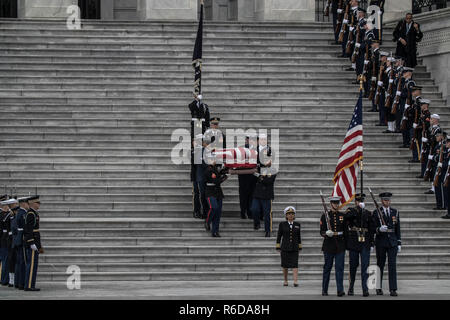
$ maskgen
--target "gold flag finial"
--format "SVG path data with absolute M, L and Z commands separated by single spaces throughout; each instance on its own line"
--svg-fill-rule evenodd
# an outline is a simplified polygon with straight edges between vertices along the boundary
M 363 89 L 363 84 L 366 80 L 365 76 L 362 74 L 361 73 L 358 77 L 358 79 L 357 79 L 360 83 L 360 91 L 364 90 Z

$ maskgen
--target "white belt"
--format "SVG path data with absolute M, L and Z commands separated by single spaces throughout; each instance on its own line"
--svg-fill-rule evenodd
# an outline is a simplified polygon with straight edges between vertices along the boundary
M 19 228 L 16 230 L 20 231 L 23 231 L 23 228 Z
M 8 232 L 6 231 L 8 230 L 3 230 L 4 233 Z
M 9 232 L 8 235 L 12 235 L 12 232 Z
M 196 121 L 196 120 L 204 122 L 206 120 L 204 118 L 198 119 L 200 118 L 193 118 L 190 120 L 195 121 Z
M 207 183 L 207 186 L 216 186 L 216 184 L 212 183 Z

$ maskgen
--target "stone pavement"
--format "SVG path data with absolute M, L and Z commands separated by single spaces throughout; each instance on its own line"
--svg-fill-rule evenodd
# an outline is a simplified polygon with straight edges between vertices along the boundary
M 294 288 L 291 281 L 289 287 L 283 287 L 281 281 L 207 281 L 203 282 L 195 281 L 166 281 L 128 282 L 124 281 L 106 282 L 81 282 L 81 290 L 68 290 L 65 283 L 57 282 L 44 282 L 38 284 L 42 291 L 36 293 L 26 292 L 0 287 L 0 299 L 4 300 L 29 299 L 38 299 L 42 300 L 53 299 L 73 300 L 86 299 L 98 299 L 105 300 L 112 299 L 129 300 L 141 300 L 145 299 L 156 300 L 184 299 L 197 300 L 283 300 L 287 299 L 302 300 L 326 299 L 331 300 L 339 299 L 346 300 L 354 299 L 375 300 L 385 299 L 410 300 L 421 300 L 432 299 L 445 300 L 450 299 L 450 280 L 407 280 L 399 281 L 399 296 L 396 298 L 388 296 L 386 288 L 384 296 L 375 296 L 375 290 L 370 290 L 371 295 L 368 299 L 362 297 L 361 289 L 356 287 L 355 297 L 338 298 L 335 294 L 336 290 L 334 285 L 331 281 L 329 290 L 330 296 L 326 297 L 321 297 L 321 281 L 314 280 L 300 281 L 300 287 Z M 383 287 L 387 288 L 387 283 L 383 283 Z

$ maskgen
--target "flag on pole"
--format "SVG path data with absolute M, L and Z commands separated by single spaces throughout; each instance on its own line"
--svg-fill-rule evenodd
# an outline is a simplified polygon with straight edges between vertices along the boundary
M 343 207 L 354 199 L 357 182 L 357 170 L 359 166 L 359 162 L 363 160 L 363 136 L 362 113 L 362 91 L 360 91 L 359 98 L 354 110 L 353 115 L 344 140 L 339 157 L 333 180 L 335 185 L 332 196 L 337 196 L 341 198 L 341 207 Z
M 197 95 L 201 94 L 201 78 L 202 56 L 202 52 L 203 32 L 203 0 L 201 2 L 200 17 L 195 45 L 193 55 L 192 65 L 193 65 L 195 72 L 194 93 Z

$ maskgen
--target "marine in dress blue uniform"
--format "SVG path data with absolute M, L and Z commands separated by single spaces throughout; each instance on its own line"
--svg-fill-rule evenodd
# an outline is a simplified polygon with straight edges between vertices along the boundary
M 367 285 L 368 275 L 367 271 L 370 261 L 370 254 L 371 250 L 374 246 L 374 237 L 376 226 L 371 212 L 365 209 L 364 198 L 365 200 L 365 194 L 357 194 L 355 197 L 355 202 L 356 206 L 351 208 L 347 209 L 345 216 L 346 227 L 348 232 L 348 236 L 346 239 L 346 247 L 349 252 L 349 265 L 350 269 L 349 276 L 349 283 L 348 296 L 354 296 L 354 286 L 357 270 L 359 265 L 359 261 L 361 258 L 361 275 L 363 296 L 369 296 L 368 286 Z
M 374 219 L 377 223 L 375 244 L 376 248 L 377 265 L 380 269 L 381 285 L 382 285 L 383 274 L 387 256 L 388 261 L 389 284 L 390 296 L 397 296 L 397 270 L 396 265 L 397 253 L 401 251 L 401 234 L 399 213 L 397 209 L 390 207 L 390 204 L 392 193 L 384 192 L 379 195 L 382 201 L 382 207 L 380 207 L 383 224 L 378 217 Z M 381 287 L 376 290 L 377 295 L 384 295 Z M 374 210 L 373 215 L 378 215 L 377 210 Z
M 40 199 L 37 195 L 29 198 L 28 202 L 30 207 L 25 216 L 24 231 L 24 242 L 26 258 L 25 283 L 25 291 L 40 291 L 40 289 L 35 287 L 39 260 L 39 254 L 44 253 L 41 244 L 39 225 L 40 225 L 40 219 L 38 211 L 40 207 Z
M 0 281 L 2 286 L 8 286 L 9 282 L 9 262 L 11 247 L 10 235 L 11 231 L 10 224 L 10 219 L 11 213 L 9 205 L 11 203 L 7 195 L 1 198 L 5 199 L 0 204 L 0 228 L 1 232 L 0 241 L 0 261 L 1 265 L 0 272 Z
M 25 252 L 23 242 L 23 233 L 25 220 L 25 216 L 29 208 L 28 201 L 28 197 L 23 197 L 18 199 L 19 203 L 19 208 L 16 213 L 15 217 L 14 222 L 11 223 L 11 227 L 13 234 L 13 244 L 16 249 L 16 259 L 15 272 L 14 283 L 14 287 L 20 290 L 24 290 L 25 284 Z
M 17 257 L 17 248 L 15 247 L 13 239 L 14 235 L 13 236 L 14 231 L 13 228 L 16 224 L 16 215 L 19 208 L 19 204 L 15 197 L 11 199 L 12 203 L 8 206 L 10 206 L 10 214 L 9 218 L 10 230 L 8 234 L 9 249 L 8 256 L 9 283 L 8 286 L 10 287 L 14 287 L 15 281 L 15 269 Z
M 337 290 L 337 294 L 340 298 L 345 295 L 343 283 L 345 256 L 345 246 L 346 234 L 344 218 L 344 214 L 338 211 L 340 201 L 340 197 L 330 197 L 331 210 L 327 212 L 330 224 L 330 229 L 328 229 L 327 219 L 324 212 L 321 217 L 320 222 L 320 235 L 324 238 L 322 248 L 324 256 L 323 278 L 322 285 L 322 295 L 327 297 L 331 270 L 333 266 L 333 261 L 335 264 L 335 274 Z

